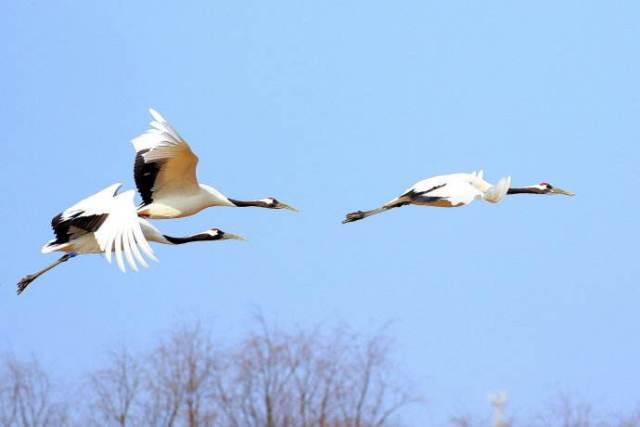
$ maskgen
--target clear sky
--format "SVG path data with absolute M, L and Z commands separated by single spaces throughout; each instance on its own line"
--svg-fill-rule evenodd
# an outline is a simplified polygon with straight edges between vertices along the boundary
M 569 392 L 607 409 L 630 410 L 639 402 L 640 318 L 638 187 L 640 179 L 640 5 L 633 1 L 416 1 L 392 2 L 358 1 L 131 2 L 5 1 L 0 7 L 0 114 L 2 157 L 0 172 L 2 232 L 0 290 L 0 346 L 22 355 L 35 354 L 58 375 L 80 375 L 101 363 L 104 351 L 123 342 L 142 350 L 179 319 L 202 318 L 230 340 L 242 333 L 256 308 L 284 326 L 343 321 L 367 332 L 388 321 L 397 345 L 396 359 L 414 377 L 429 400 L 425 417 L 436 426 L 454 412 L 485 413 L 488 391 L 508 390 L 514 414 L 533 410 L 558 391 Z M 301 212 L 214 208 L 184 220 L 155 222 L 166 233 L 186 234 L 214 227 L 248 236 L 251 240 L 155 248 L 161 262 L 142 272 L 123 274 L 97 256 L 78 257 L 38 280 L 20 297 L 15 297 L 15 281 L 56 258 L 39 254 L 41 245 L 51 238 L 50 218 L 71 204 L 117 181 L 131 189 L 133 150 L 128 140 L 147 128 L 149 106 L 157 108 L 191 144 L 200 159 L 198 178 L 236 199 L 273 196 L 299 207 Z M 495 206 L 480 201 L 461 209 L 407 207 L 349 225 L 339 224 L 347 211 L 377 207 L 423 177 L 482 168 L 491 182 L 510 174 L 516 186 L 546 181 L 578 193 L 575 198 L 514 196 Z

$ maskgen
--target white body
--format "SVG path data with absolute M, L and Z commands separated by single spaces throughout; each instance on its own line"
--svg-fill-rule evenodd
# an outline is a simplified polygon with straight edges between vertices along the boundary
M 233 206 L 233 204 L 221 193 L 214 188 L 200 183 L 196 189 L 189 188 L 185 190 L 173 189 L 168 189 L 158 192 L 154 192 L 154 201 L 150 204 L 142 206 L 138 211 L 140 216 L 158 219 L 166 219 L 187 217 L 195 214 L 206 208 L 216 206 Z
M 411 192 L 418 193 L 422 193 L 431 198 L 438 198 L 441 200 L 435 201 L 428 201 L 412 200 L 405 196 L 401 196 L 390 201 L 384 206 L 395 204 L 402 201 L 417 205 L 441 207 L 457 207 L 466 205 L 475 200 L 484 200 L 493 203 L 497 203 L 505 197 L 510 186 L 511 181 L 510 177 L 503 178 L 494 186 L 483 179 L 483 171 L 470 173 L 458 173 L 443 175 L 425 179 L 418 182 L 411 186 L 403 195 Z

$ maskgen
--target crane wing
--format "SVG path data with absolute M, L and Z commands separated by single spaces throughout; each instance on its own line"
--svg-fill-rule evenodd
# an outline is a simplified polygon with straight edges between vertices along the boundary
M 436 197 L 440 197 L 448 201 L 453 206 L 460 206 L 469 204 L 475 200 L 482 198 L 483 194 L 470 183 L 463 181 L 452 181 L 442 188 L 435 191 L 430 195 Z
M 112 253 L 115 253 L 115 259 L 121 271 L 125 271 L 124 257 L 133 270 L 137 271 L 136 259 L 141 265 L 148 266 L 140 253 L 140 249 L 151 259 L 157 260 L 142 231 L 134 202 L 135 192 L 130 190 L 112 197 L 106 212 L 107 216 L 103 223 L 94 233 L 97 243 L 110 263 L 112 258 Z
M 436 203 L 438 199 L 448 203 L 452 206 L 459 206 L 466 205 L 474 201 L 483 197 L 483 192 L 473 185 L 473 180 L 483 173 L 481 171 L 470 174 L 460 173 L 444 175 L 426 179 L 415 184 L 413 188 L 416 193 L 426 195 Z
M 88 197 L 68 208 L 54 217 L 50 222 L 56 238 L 47 243 L 42 249 L 42 253 L 48 253 L 56 249 L 57 245 L 68 243 L 72 239 L 76 238 L 84 234 L 94 232 L 99 229 L 106 219 L 109 206 L 114 196 L 122 184 L 117 183 L 108 187 L 93 195 Z
M 67 220 L 73 217 L 77 217 L 79 213 L 85 215 L 100 214 L 105 212 L 108 208 L 113 198 L 121 187 L 122 183 L 115 183 L 100 191 L 78 202 L 59 214 L 52 220 L 52 224 L 58 218 L 61 220 Z
M 196 167 L 199 159 L 193 152 L 188 144 L 159 113 L 152 109 L 148 109 L 154 120 L 150 124 L 150 128 L 144 133 L 131 140 L 137 153 L 134 164 L 134 175 L 136 186 L 144 204 L 152 203 L 154 194 L 178 192 L 182 194 L 197 191 L 199 187 L 196 174 Z

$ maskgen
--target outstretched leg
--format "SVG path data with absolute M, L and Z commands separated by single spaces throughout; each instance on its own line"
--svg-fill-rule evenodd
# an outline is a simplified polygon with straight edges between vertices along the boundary
M 386 211 L 395 208 L 411 204 L 427 204 L 436 203 L 442 201 L 443 197 L 436 197 L 426 196 L 425 194 L 434 190 L 432 189 L 424 192 L 416 193 L 412 191 L 408 192 L 397 198 L 392 200 L 381 207 L 372 210 L 364 211 L 358 211 L 347 214 L 345 219 L 341 222 L 344 224 L 360 220 Z M 441 188 L 439 187 L 434 187 L 434 189 Z
M 341 222 L 344 224 L 360 220 L 386 211 L 395 208 L 410 204 L 410 202 L 398 198 L 393 200 L 378 208 L 366 211 L 357 211 L 347 214 L 345 219 Z
M 20 295 L 32 281 L 36 279 L 43 274 L 48 271 L 52 269 L 58 265 L 69 260 L 77 255 L 76 253 L 70 253 L 62 256 L 58 260 L 41 270 L 33 274 L 27 275 L 20 280 L 17 285 L 17 294 Z
M 346 214 L 346 218 L 341 222 L 344 224 L 351 222 L 357 221 L 368 217 L 382 212 L 389 208 L 381 207 L 372 210 L 364 211 L 357 211 Z

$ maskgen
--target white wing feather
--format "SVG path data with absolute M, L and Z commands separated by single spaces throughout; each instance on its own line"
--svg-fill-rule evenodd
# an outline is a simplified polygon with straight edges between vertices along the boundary
M 160 193 L 167 190 L 175 189 L 181 192 L 199 189 L 196 174 L 196 168 L 199 158 L 194 154 L 189 145 L 156 110 L 148 109 L 154 120 L 150 124 L 150 128 L 144 133 L 131 140 L 136 152 L 147 150 L 142 156 L 146 164 L 160 162 L 160 171 L 154 183 L 154 193 Z
M 84 199 L 63 211 L 62 216 L 62 220 L 67 219 L 77 213 L 82 211 L 84 216 L 98 215 L 108 213 L 114 196 L 123 184 L 120 183 L 116 183 Z
M 111 198 L 107 218 L 100 228 L 94 234 L 98 245 L 104 252 L 109 263 L 112 259 L 112 252 L 114 252 L 118 266 L 124 273 L 125 269 L 125 258 L 132 270 L 137 271 L 136 259 L 140 260 L 141 256 L 137 247 L 142 249 L 149 258 L 157 260 L 142 233 L 134 202 L 135 190 L 130 190 Z M 144 262 L 139 263 L 146 266 Z
M 182 137 L 176 131 L 157 111 L 150 107 L 149 112 L 154 120 L 150 123 L 152 127 L 156 129 L 161 132 L 165 132 L 170 134 L 174 140 L 179 141 L 183 141 Z

